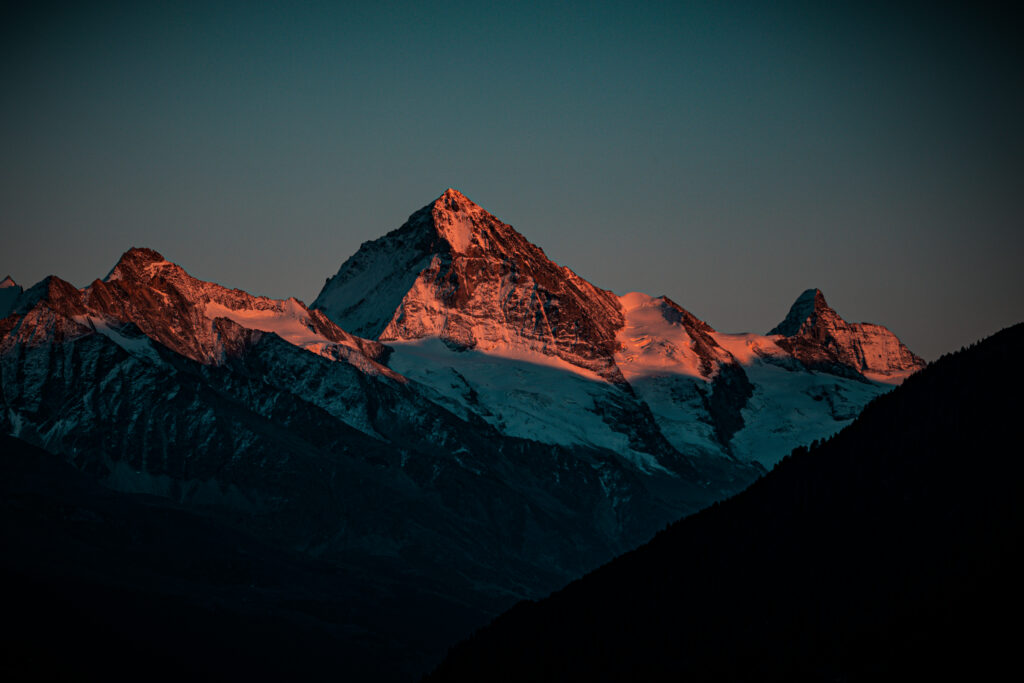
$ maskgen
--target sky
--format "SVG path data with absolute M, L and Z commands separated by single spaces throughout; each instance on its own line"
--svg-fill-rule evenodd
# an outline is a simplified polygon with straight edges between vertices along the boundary
M 132 245 L 154 248 L 198 277 L 258 294 L 309 301 L 361 243 L 386 233 L 453 186 L 543 248 L 551 258 L 605 289 L 669 296 L 720 331 L 768 331 L 804 289 L 817 287 L 846 320 L 883 323 L 929 361 L 1024 319 L 1024 81 L 1016 21 L 985 6 L 804 3 L 646 3 L 560 2 L 189 3 L 4 3 L 0 13 L 0 267 L 25 287 L 52 273 L 81 287 L 105 275 Z

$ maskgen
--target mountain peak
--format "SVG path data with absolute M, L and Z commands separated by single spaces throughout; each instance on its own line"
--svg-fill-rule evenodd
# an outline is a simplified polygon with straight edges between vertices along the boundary
M 120 261 L 128 261 L 136 263 L 151 263 L 164 262 L 165 258 L 158 252 L 152 249 L 143 247 L 132 247 L 123 254 Z
M 812 288 L 804 291 L 794 302 L 784 320 L 767 333 L 771 335 L 778 334 L 785 336 L 792 336 L 797 334 L 806 321 L 816 314 L 830 309 L 821 290 L 816 288 Z
M 486 219 L 495 220 L 494 217 L 457 190 L 449 188 L 430 205 L 432 221 L 438 235 L 448 242 L 455 252 L 464 253 L 470 248 L 479 229 L 481 221 Z
M 883 326 L 866 323 L 849 323 L 828 305 L 820 289 L 807 289 L 796 299 L 785 319 L 767 334 L 784 336 L 777 343 L 812 369 L 827 370 L 844 367 L 851 368 L 869 379 L 885 382 L 899 381 L 925 366 L 924 361 L 915 355 L 890 331 Z
M 615 335 L 623 320 L 617 296 L 593 285 L 548 259 L 538 246 L 451 187 L 433 202 L 411 216 L 404 226 L 362 246 L 325 285 L 313 305 L 339 326 L 361 336 L 387 341 L 408 341 L 436 336 L 457 347 L 499 351 L 513 349 L 534 351 L 557 357 L 616 381 L 624 381 L 614 363 Z
M 121 256 L 117 263 L 104 280 L 110 282 L 123 279 L 127 280 L 136 279 L 143 275 L 147 279 L 151 278 L 156 267 L 174 265 L 166 260 L 159 252 L 148 248 L 132 247 Z
M 468 203 L 477 206 L 475 203 L 470 200 L 462 193 L 457 189 L 449 187 L 439 196 L 435 203 L 438 202 L 445 202 L 450 201 Z
M 41 302 L 45 301 L 50 309 L 71 315 L 81 312 L 80 299 L 80 291 L 70 283 L 54 275 L 49 275 L 24 292 L 17 300 L 14 312 L 24 314 Z
M 8 275 L 0 283 L 0 288 L 10 288 L 17 287 L 17 283 Z

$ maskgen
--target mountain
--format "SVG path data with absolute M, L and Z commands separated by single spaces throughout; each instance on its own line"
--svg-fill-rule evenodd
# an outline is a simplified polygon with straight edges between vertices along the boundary
M 449 411 L 437 391 L 384 366 L 390 351 L 378 342 L 354 337 L 297 300 L 271 300 L 195 279 L 151 250 L 131 249 L 106 277 L 80 289 L 52 275 L 19 296 L 12 314 L 0 322 L 0 431 L 61 456 L 95 486 L 126 496 L 156 496 L 168 506 L 282 552 L 297 553 L 349 574 L 360 595 L 387 595 L 394 608 L 377 615 L 369 605 L 345 618 L 349 672 L 372 669 L 380 679 L 409 677 L 437 661 L 447 643 L 523 597 L 537 597 L 649 537 L 669 519 L 695 511 L 749 483 L 759 470 L 743 463 L 695 458 L 673 450 L 650 423 L 618 406 L 623 423 L 648 424 L 635 437 L 660 456 L 658 468 L 647 468 L 613 448 L 548 443 L 504 434 L 474 414 Z M 78 541 L 50 533 L 46 562 L 66 568 L 57 579 L 61 595 L 72 585 L 90 586 L 104 571 L 80 561 Z M 162 604 L 198 578 L 174 564 L 144 589 Z M 398 595 L 436 607 L 418 611 L 414 628 L 385 622 L 404 619 Z M 40 548 L 29 544 L 16 571 L 22 580 L 33 579 Z M 224 597 L 233 615 L 245 592 Z M 298 590 L 281 594 L 284 602 L 308 599 Z M 94 540 L 102 548 L 119 543 L 116 536 Z M 217 601 L 221 588 L 197 587 Z M 287 624 L 274 609 L 268 606 L 272 623 Z M 152 567 L 144 564 L 129 570 L 148 576 Z M 354 647 L 364 636 L 373 640 L 374 647 Z M 173 514 L 172 525 L 189 518 Z
M 925 366 L 924 361 L 912 353 L 897 337 L 884 327 L 868 323 L 848 323 L 827 305 L 824 295 L 817 289 L 809 289 L 800 295 L 783 321 L 770 331 L 769 335 L 782 335 L 777 344 L 791 353 L 808 367 L 828 371 L 837 369 L 846 370 L 851 369 L 870 379 L 882 382 L 898 382 Z
M 448 190 L 397 230 L 363 246 L 341 268 L 310 308 L 297 299 L 270 299 L 198 279 L 151 249 L 130 248 L 107 275 L 80 289 L 54 275 L 17 294 L 0 324 L 0 432 L 59 456 L 93 489 L 118 497 L 113 505 L 137 510 L 138 496 L 158 499 L 169 511 L 168 526 L 185 529 L 195 517 L 235 539 L 257 539 L 273 557 L 304 576 L 303 557 L 343 573 L 360 596 L 394 596 L 380 615 L 369 606 L 317 625 L 354 643 L 369 637 L 374 647 L 346 647 L 348 672 L 373 668 L 378 679 L 410 677 L 437 662 L 444 646 L 519 600 L 537 598 L 647 540 L 666 524 L 741 490 L 796 445 L 827 436 L 850 422 L 871 398 L 892 389 L 839 360 L 822 367 L 787 350 L 788 336 L 720 333 L 668 297 L 611 294 L 547 259 L 542 250 L 454 190 Z M 186 565 L 168 565 L 143 591 L 160 603 L 187 584 L 237 617 L 247 596 L 204 584 Z M 88 585 L 109 569 L 84 561 L 78 540 L 46 531 L 53 540 L 43 559 L 65 568 L 53 590 Z M 29 543 L 15 572 L 31 579 L 42 548 Z M 116 547 L 124 538 L 97 530 L 85 546 Z M 285 629 L 290 617 L 256 596 L 271 621 Z M 417 615 L 414 626 L 386 623 L 401 618 L 405 598 Z M 152 576 L 153 566 L 137 556 L 128 574 Z M 281 604 L 318 598 L 280 588 Z M 50 503 L 45 491 L 24 491 L 41 511 Z
M 114 491 L 58 457 L 10 436 L 0 435 L 0 531 L 5 545 L 0 561 L 0 590 L 7 619 L 16 626 L 0 644 L 0 669 L 6 680 L 57 680 L 101 677 L 105 680 L 167 680 L 237 676 L 258 680 L 296 676 L 311 679 L 336 678 L 340 671 L 355 680 L 409 680 L 422 666 L 424 655 L 431 657 L 488 615 L 447 596 L 432 581 L 415 581 L 380 564 L 369 573 L 357 565 L 329 562 L 254 537 L 208 514 L 180 507 L 166 498 Z
M 613 449 L 645 469 L 672 469 L 673 450 L 697 459 L 721 458 L 771 467 L 795 445 L 830 435 L 853 419 L 864 404 L 923 365 L 885 327 L 847 324 L 823 303 L 817 309 L 801 298 L 790 313 L 792 335 L 721 334 L 671 299 L 632 292 L 621 297 L 593 285 L 547 258 L 541 249 L 457 191 L 450 188 L 396 230 L 363 245 L 326 284 L 312 305 L 341 327 L 387 344 L 393 351 L 385 363 L 395 371 L 435 390 L 441 403 L 462 416 L 479 418 L 506 434 L 550 443 Z
M 325 285 L 313 305 L 343 327 L 360 335 L 386 341 L 406 341 L 436 337 L 457 348 L 512 354 L 533 352 L 553 356 L 615 382 L 623 381 L 614 360 L 616 330 L 624 324 L 615 294 L 598 288 L 548 259 L 540 248 L 453 189 L 448 189 L 435 201 L 413 214 L 402 227 L 362 246 Z
M 226 352 L 225 341 L 216 333 L 216 320 L 229 320 L 248 329 L 274 333 L 286 341 L 308 351 L 356 365 L 364 372 L 390 374 L 376 362 L 386 356 L 386 349 L 380 344 L 358 338 L 340 329 L 317 311 L 308 309 L 296 298 L 282 301 L 253 296 L 240 290 L 230 290 L 214 283 L 197 280 L 153 250 L 134 248 L 125 253 L 105 280 L 96 280 L 85 292 L 83 303 L 86 308 L 107 318 L 134 323 L 143 334 L 184 356 L 200 362 L 219 362 Z
M 1024 375 L 1016 359 L 1024 340 L 1024 324 L 1019 324 L 967 349 L 943 358 L 868 405 L 853 424 L 823 444 L 800 448 L 745 492 L 668 527 L 647 544 L 623 556 L 542 601 L 522 603 L 456 648 L 428 680 L 895 680 L 997 676 L 1015 663 L 1016 631 L 1005 622 L 1024 607 L 1018 584 L 1024 564 L 1024 464 L 1015 451 L 1017 402 L 1007 399 L 1006 388 L 1022 386 Z
M 214 480 L 221 493 L 206 492 L 219 502 L 237 495 L 260 507 L 234 488 L 241 483 L 274 488 L 281 482 L 268 479 L 272 461 L 286 468 L 309 459 L 288 453 L 327 448 L 398 468 L 384 478 L 427 477 L 428 489 L 445 485 L 442 470 L 453 469 L 474 479 L 506 468 L 519 457 L 536 453 L 521 473 L 500 476 L 504 486 L 534 488 L 521 479 L 538 475 L 562 484 L 532 506 L 529 515 L 549 507 L 548 497 L 574 500 L 556 514 L 578 516 L 581 495 L 570 483 L 580 473 L 593 501 L 609 510 L 593 514 L 604 525 L 601 555 L 643 530 L 655 528 L 666 510 L 696 509 L 752 477 L 754 469 L 715 462 L 702 468 L 661 442 L 670 470 L 658 470 L 673 495 L 642 495 L 633 490 L 650 476 L 610 449 L 554 448 L 531 441 L 499 438 L 494 429 L 470 415 L 458 416 L 433 400 L 435 393 L 381 365 L 389 351 L 379 343 L 354 337 L 295 300 L 275 301 L 195 279 L 151 250 L 128 250 L 108 277 L 82 290 L 52 276 L 22 295 L 14 314 L 1 322 L 0 357 L 6 410 L 0 416 L 9 433 L 71 456 L 80 466 L 107 473 L 111 485 L 131 491 L 168 492 L 187 497 Z M 336 468 L 346 462 L 324 453 L 324 462 Z M 557 567 L 565 552 L 544 553 Z M 351 511 L 367 516 L 379 503 Z M 383 500 L 401 494 L 377 492 Z M 368 490 L 352 498 L 370 497 Z

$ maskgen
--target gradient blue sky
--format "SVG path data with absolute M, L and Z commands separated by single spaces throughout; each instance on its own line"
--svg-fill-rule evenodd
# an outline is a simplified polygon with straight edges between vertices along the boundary
M 1024 86 L 1016 21 L 983 7 L 803 4 L 561 3 L 235 3 L 42 3 L 6 3 L 0 13 L 0 268 L 26 286 L 53 272 L 81 287 L 106 274 L 127 247 L 149 245 L 199 277 L 260 294 L 309 300 L 360 243 L 391 230 L 449 186 L 456 187 L 581 275 L 610 290 L 667 294 L 721 331 L 765 331 L 777 323 L 803 288 L 819 287 L 844 318 L 885 323 L 928 360 L 1024 318 Z

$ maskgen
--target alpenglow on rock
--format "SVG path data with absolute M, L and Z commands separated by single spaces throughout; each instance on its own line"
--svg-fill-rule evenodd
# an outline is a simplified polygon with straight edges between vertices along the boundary
M 925 362 L 913 353 L 891 332 L 883 326 L 869 323 L 849 323 L 827 304 L 823 293 L 817 289 L 808 289 L 798 297 L 784 320 L 767 334 L 784 336 L 777 343 L 811 368 L 818 369 L 840 366 L 853 369 L 869 379 L 886 383 L 899 382 L 925 366 Z
M 832 434 L 851 420 L 869 400 L 922 365 L 884 327 L 847 324 L 810 293 L 800 298 L 782 327 L 786 336 L 719 333 L 670 299 L 635 292 L 619 296 L 593 285 L 547 258 L 540 248 L 452 188 L 392 232 L 365 244 L 329 279 L 313 304 L 341 327 L 389 345 L 394 351 L 386 363 L 398 373 L 434 388 L 450 410 L 480 418 L 507 434 L 553 443 L 607 447 L 649 467 L 661 466 L 658 443 L 663 438 L 680 453 L 755 460 L 769 467 L 796 445 Z M 823 324 L 827 340 L 813 336 Z
M 135 324 L 143 333 L 180 354 L 202 363 L 216 363 L 224 353 L 215 320 L 227 319 L 248 329 L 275 333 L 286 341 L 312 352 L 332 358 L 343 358 L 368 371 L 385 371 L 375 362 L 384 355 L 385 349 L 378 343 L 358 338 L 339 328 L 318 311 L 308 309 L 297 299 L 278 300 L 255 296 L 243 291 L 196 279 L 152 249 L 132 248 L 124 254 L 105 280 L 96 280 L 83 293 L 83 303 L 95 315 Z
M 838 351 L 823 365 L 803 353 L 801 330 L 813 316 L 796 313 L 793 336 L 720 333 L 667 297 L 609 293 L 549 260 L 541 249 L 454 190 L 447 191 L 397 230 L 364 245 L 342 267 L 309 309 L 299 299 L 269 299 L 197 279 L 150 249 L 129 249 L 106 278 L 81 289 L 52 275 L 24 292 L 8 282 L 9 312 L 0 318 L 0 431 L 57 454 L 110 489 L 161 496 L 171 504 L 213 516 L 286 550 L 309 554 L 343 572 L 353 571 L 387 594 L 415 589 L 487 616 L 518 600 L 538 597 L 644 541 L 665 525 L 742 489 L 796 446 L 830 435 L 850 422 L 870 399 L 892 388 L 867 377 Z M 344 633 L 377 633 L 375 609 L 347 613 Z M 419 632 L 404 640 L 380 640 L 393 653 L 408 652 L 423 640 Z M 404 607 L 387 617 L 416 628 Z
M 452 188 L 447 190 L 435 201 L 413 214 L 403 226 L 379 239 L 364 243 L 327 283 L 312 305 L 351 333 L 385 342 L 437 337 L 457 347 L 483 351 L 521 349 L 554 356 L 591 371 L 612 382 L 624 381 L 614 360 L 616 332 L 624 323 L 617 297 L 607 290 L 599 289 L 569 270 L 550 261 L 541 249 Z
M 673 450 L 643 405 L 618 386 L 562 360 L 557 368 L 530 363 L 486 365 L 502 379 L 518 382 L 511 394 L 480 391 L 472 411 L 443 393 L 455 377 L 444 367 L 420 362 L 407 377 L 382 364 L 398 353 L 375 341 L 355 337 L 295 299 L 275 300 L 201 281 L 150 249 L 130 249 L 107 276 L 82 289 L 50 276 L 19 296 L 12 313 L 0 320 L 0 431 L 57 454 L 107 488 L 130 494 L 143 493 L 229 524 L 289 553 L 306 553 L 335 568 L 346 584 L 349 572 L 387 595 L 431 594 L 444 605 L 431 611 L 430 628 L 463 612 L 449 627 L 469 630 L 519 599 L 538 597 L 648 538 L 668 521 L 696 511 L 743 488 L 762 471 L 757 465 Z M 562 366 L 579 369 L 576 398 L 591 408 L 574 438 L 524 438 L 480 415 L 487 400 L 499 411 L 516 401 L 520 371 L 548 379 L 535 385 L 538 415 L 568 400 Z M 381 639 L 389 661 L 419 647 L 416 667 L 443 653 L 444 642 L 424 651 L 417 620 L 410 620 L 406 640 Z M 357 645 L 365 633 L 380 633 L 378 604 L 339 615 Z M 387 614 L 388 629 L 409 620 L 405 605 Z M 445 358 L 471 359 L 477 351 L 456 352 L 433 339 Z M 463 383 L 457 390 L 473 397 L 476 389 Z M 296 585 L 295 604 L 306 599 Z

